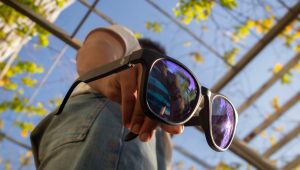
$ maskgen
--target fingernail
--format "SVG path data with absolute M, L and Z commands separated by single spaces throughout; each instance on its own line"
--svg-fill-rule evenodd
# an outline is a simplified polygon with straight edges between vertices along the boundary
M 132 132 L 133 132 L 137 134 L 139 133 L 140 128 L 140 124 L 134 124 L 132 130 L 131 128 Z
M 145 132 L 141 134 L 140 139 L 143 141 L 147 141 L 148 139 L 148 135 L 149 137 L 148 133 Z

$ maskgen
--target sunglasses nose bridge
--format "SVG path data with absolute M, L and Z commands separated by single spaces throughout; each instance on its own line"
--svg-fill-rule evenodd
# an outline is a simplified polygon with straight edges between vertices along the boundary
M 200 100 L 199 104 L 196 109 L 194 116 L 200 116 L 201 111 L 203 110 L 205 105 L 204 106 L 205 102 L 205 97 L 202 95 L 199 96 L 199 102 Z

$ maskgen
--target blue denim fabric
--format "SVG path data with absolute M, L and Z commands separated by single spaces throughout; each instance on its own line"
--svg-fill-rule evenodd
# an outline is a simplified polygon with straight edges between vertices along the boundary
M 115 169 L 143 170 L 153 170 L 158 169 L 163 170 L 167 168 L 167 163 L 162 131 L 158 131 L 151 141 L 144 143 L 136 139 L 130 142 L 124 142 L 123 139 L 129 130 L 123 128 L 122 123 L 120 109 L 119 105 L 106 99 L 102 96 L 90 93 L 79 95 L 70 99 L 64 109 L 63 113 L 57 117 L 52 113 L 45 118 L 34 130 L 31 135 L 31 139 L 35 161 L 37 169 L 62 170 L 72 169 L 77 170 L 92 170 L 96 169 L 105 170 Z

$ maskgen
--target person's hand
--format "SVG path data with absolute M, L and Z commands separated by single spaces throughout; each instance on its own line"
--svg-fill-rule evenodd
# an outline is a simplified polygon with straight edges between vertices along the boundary
M 164 124 L 159 124 L 158 122 L 154 121 L 149 118 L 144 114 L 140 104 L 140 99 L 139 90 L 141 81 L 142 69 L 140 64 L 133 68 L 123 71 L 108 77 L 101 80 L 96 81 L 91 84 L 96 90 L 103 94 L 110 99 L 121 104 L 122 110 L 122 118 L 124 126 L 129 129 L 134 133 L 139 135 L 140 140 L 145 141 L 150 140 L 155 131 L 156 128 L 160 125 L 161 128 L 166 131 L 173 134 L 180 134 L 183 130 L 183 126 L 172 126 Z
M 164 130 L 172 134 L 177 134 L 183 132 L 183 126 L 172 126 L 164 124 L 160 124 L 157 122 L 150 119 L 144 114 L 140 104 L 139 90 L 141 81 L 142 67 L 140 64 L 134 67 L 90 83 L 89 84 L 91 87 L 110 99 L 121 104 L 122 110 L 122 118 L 124 126 L 129 129 L 134 133 L 139 135 L 140 140 L 145 141 L 150 140 L 154 133 L 156 128 L 159 126 Z M 97 38 L 92 37 L 87 40 L 84 45 L 79 51 L 77 55 L 77 63 L 78 73 L 82 74 L 100 65 L 103 65 L 123 56 L 124 50 L 121 42 L 117 37 L 105 32 L 99 32 L 93 37 L 97 36 Z

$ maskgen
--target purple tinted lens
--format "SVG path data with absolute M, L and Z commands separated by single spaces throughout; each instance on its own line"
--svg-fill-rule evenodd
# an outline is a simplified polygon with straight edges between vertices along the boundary
M 147 95 L 146 99 L 149 107 L 151 111 L 159 117 L 169 122 L 175 123 L 179 123 L 185 121 L 191 114 L 195 108 L 197 103 L 198 89 L 196 82 L 190 73 L 183 68 L 177 64 L 171 61 L 163 59 L 156 62 L 151 69 L 149 75 L 147 85 Z
M 217 96 L 213 99 L 212 104 L 212 119 L 211 117 L 212 125 L 212 133 L 213 139 L 218 146 L 224 149 L 228 146 L 233 136 L 234 131 L 235 127 L 235 115 L 233 107 L 225 98 L 220 96 Z

